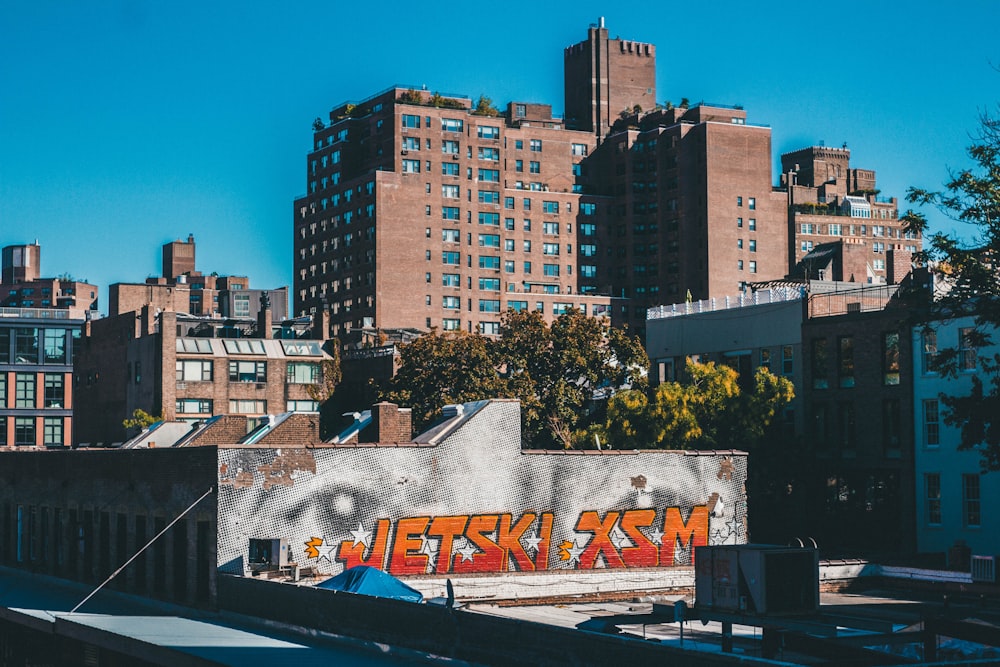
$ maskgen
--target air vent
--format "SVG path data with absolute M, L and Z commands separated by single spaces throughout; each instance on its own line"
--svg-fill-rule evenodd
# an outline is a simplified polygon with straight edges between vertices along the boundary
M 861 302 L 851 302 L 846 304 L 846 313 L 861 313 Z
M 971 560 L 971 577 L 974 582 L 991 583 L 996 583 L 996 564 L 997 556 L 972 555 Z

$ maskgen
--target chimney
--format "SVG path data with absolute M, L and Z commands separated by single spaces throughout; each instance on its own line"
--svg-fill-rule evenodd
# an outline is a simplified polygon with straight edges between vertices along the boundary
M 264 339 L 268 339 L 272 337 L 272 313 L 270 309 L 270 300 L 268 291 L 261 292 L 260 304 L 260 308 L 258 312 L 257 322 L 258 336 Z
M 379 402 L 371 407 L 372 425 L 372 430 L 366 442 L 391 443 L 410 442 L 412 438 L 412 419 L 411 410 L 407 408 L 401 409 L 395 404 L 387 402 Z
M 330 331 L 331 317 L 328 309 L 324 302 L 324 307 L 313 315 L 313 325 L 312 338 L 316 340 L 327 340 L 330 335 Z

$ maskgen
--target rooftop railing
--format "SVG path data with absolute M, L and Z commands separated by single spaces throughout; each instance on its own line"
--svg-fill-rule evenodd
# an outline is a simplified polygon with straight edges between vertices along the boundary
M 805 290 L 804 286 L 776 286 L 756 290 L 748 294 L 744 293 L 737 296 L 708 299 L 691 302 L 659 306 L 647 310 L 647 320 L 658 319 L 738 308 L 801 300 L 804 296 Z

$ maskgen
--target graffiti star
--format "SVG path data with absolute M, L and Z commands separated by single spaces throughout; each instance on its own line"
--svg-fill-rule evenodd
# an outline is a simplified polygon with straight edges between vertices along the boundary
M 567 541 L 563 541 L 559 548 L 560 548 L 560 559 L 571 563 L 575 560 L 579 565 L 579 557 L 585 550 L 585 545 L 582 546 L 577 544 L 575 539 L 571 542 Z
M 525 538 L 525 540 L 528 549 L 533 549 L 537 553 L 539 550 L 539 546 L 542 540 L 542 539 L 537 533 L 532 535 Z
M 476 547 L 470 543 L 466 543 L 466 545 L 458 550 L 462 557 L 462 562 L 471 561 L 473 560 L 473 556 L 477 551 Z
M 610 535 L 613 545 L 619 549 L 624 547 L 631 546 L 631 542 L 627 536 L 616 526 L 611 532 Z
M 661 545 L 664 534 L 664 532 L 656 528 L 649 531 L 649 537 L 652 542 L 657 545 Z
M 372 531 L 365 530 L 361 522 L 359 522 L 357 530 L 350 531 L 353 537 L 353 542 L 352 546 L 356 546 L 361 543 L 366 548 L 370 547 L 370 540 L 372 536 Z
M 321 560 L 325 559 L 332 564 L 334 560 L 334 554 L 337 548 L 336 543 L 328 543 L 324 537 L 321 545 L 316 550 L 318 554 L 318 559 Z
M 424 553 L 432 557 L 432 558 L 436 556 L 438 552 L 438 541 L 427 537 L 426 535 L 421 535 L 421 539 L 422 543 L 419 552 Z
M 725 523 L 730 532 L 730 535 L 734 535 L 738 537 L 741 531 L 741 525 L 735 517 Z

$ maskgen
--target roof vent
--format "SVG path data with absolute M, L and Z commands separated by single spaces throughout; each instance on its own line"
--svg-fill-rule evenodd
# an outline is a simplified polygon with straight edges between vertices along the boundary
M 463 415 L 464 411 L 464 405 L 460 404 L 452 404 L 448 405 L 445 405 L 442 410 L 444 417 L 449 418 L 459 417 Z

